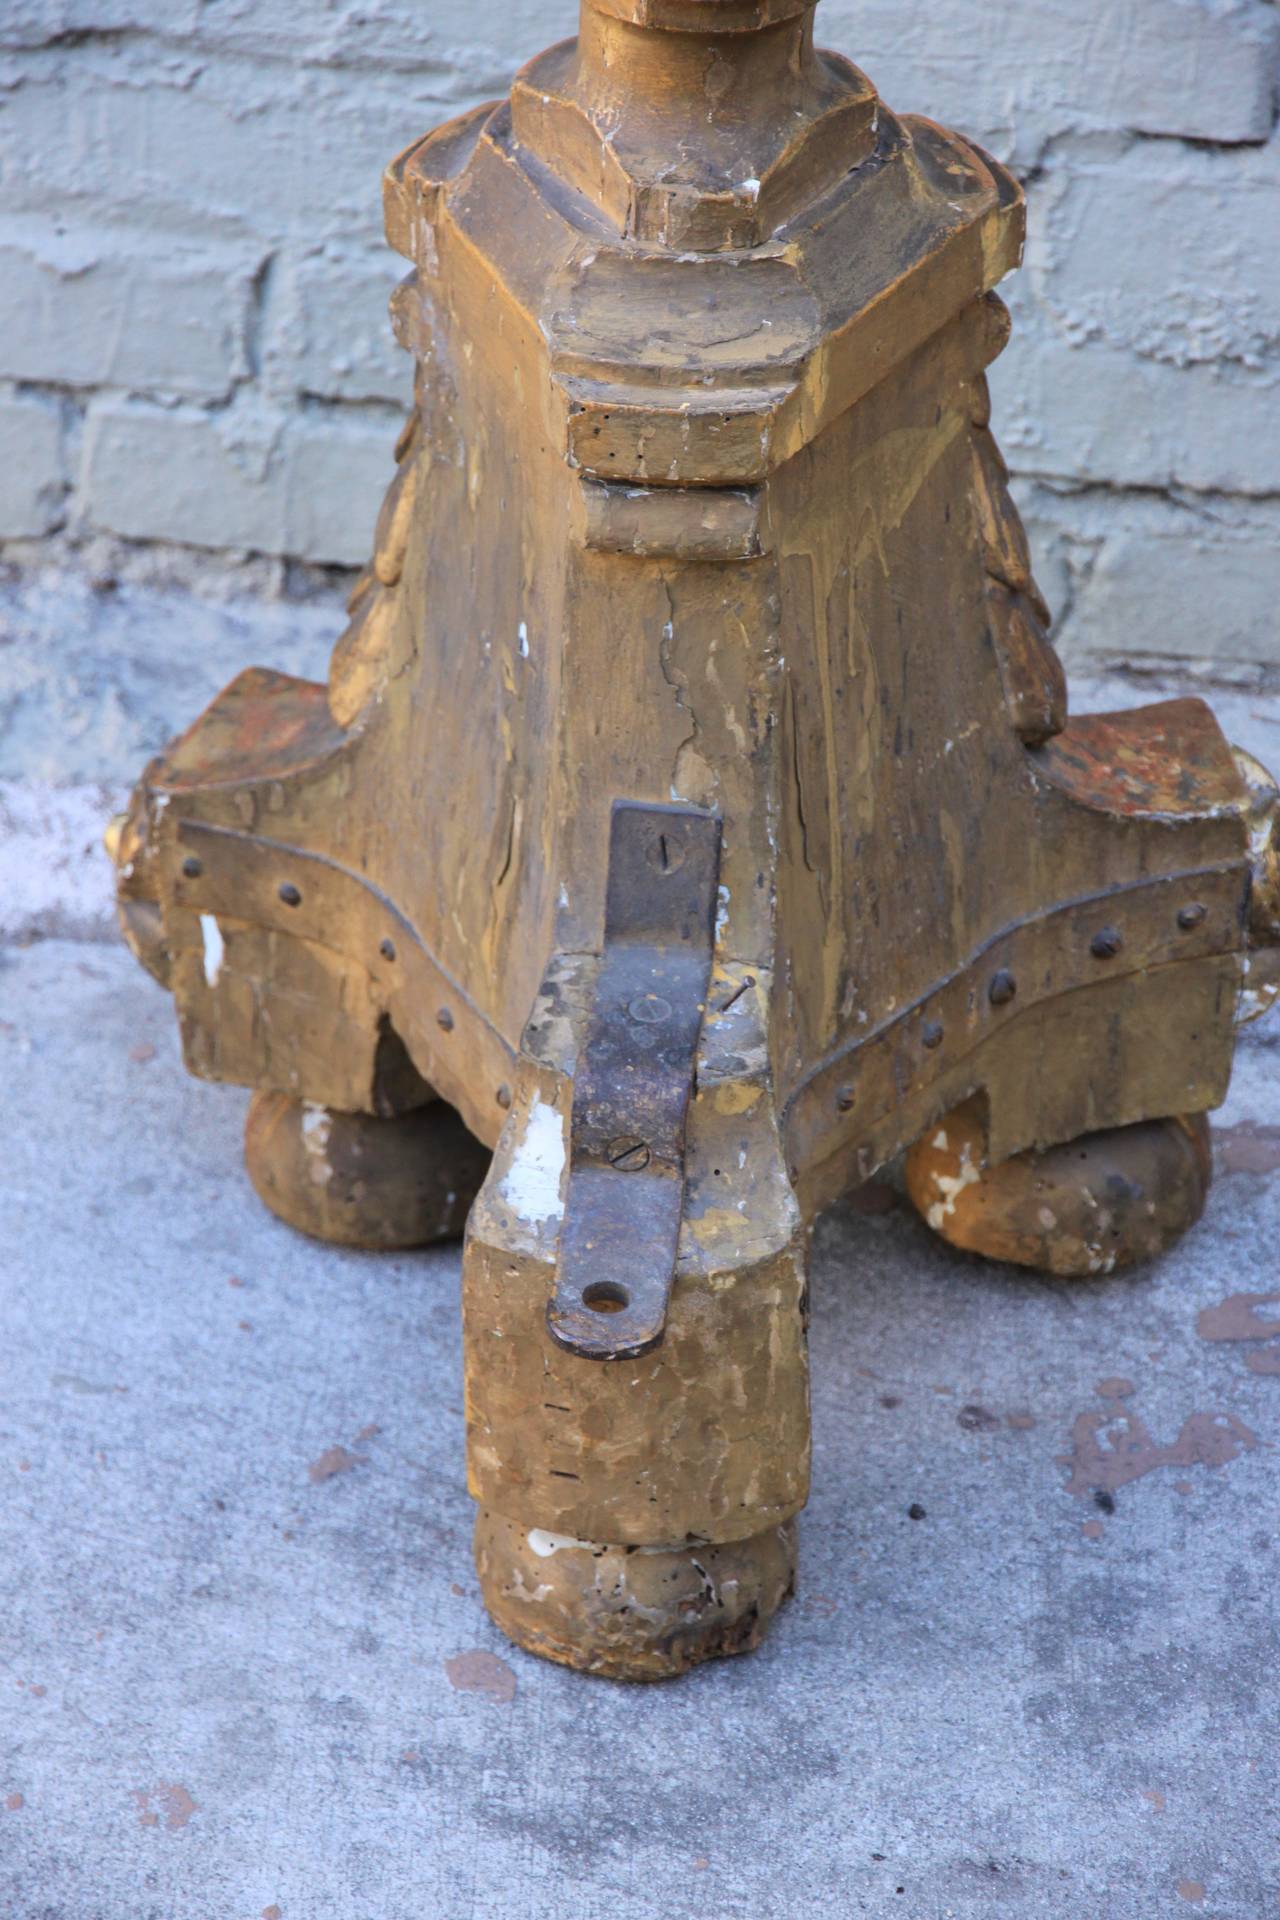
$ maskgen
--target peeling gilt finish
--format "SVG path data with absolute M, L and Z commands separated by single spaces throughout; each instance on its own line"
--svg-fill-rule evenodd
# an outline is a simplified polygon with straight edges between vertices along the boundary
M 973 1187 L 1081 1135 L 1206 1111 L 1225 1095 L 1248 955 L 1279 933 L 1274 784 L 1235 756 L 1200 701 L 1074 718 L 991 423 L 986 371 L 1009 334 L 996 287 L 1022 255 L 1024 200 L 1010 173 L 960 135 L 891 113 L 856 67 L 813 46 L 811 0 L 583 0 L 580 35 L 528 63 L 505 101 L 476 109 L 416 142 L 385 176 L 387 236 L 410 268 L 391 305 L 397 336 L 416 362 L 416 403 L 326 687 L 251 670 L 148 767 L 116 839 L 122 919 L 133 949 L 172 990 L 192 1071 L 386 1126 L 446 1101 L 494 1157 L 469 1219 L 463 1294 L 470 1474 L 482 1585 L 497 1619 L 528 1647 L 590 1670 L 648 1679 L 753 1643 L 794 1577 L 794 1521 L 809 1488 L 805 1248 L 814 1211 L 960 1111 Z M 656 1155 L 620 1126 L 609 1167 L 679 1182 L 679 1227 L 649 1276 L 671 1294 L 651 1351 L 552 1340 L 579 1071 L 604 1006 L 611 814 L 617 801 L 711 817 L 721 845 L 710 988 L 674 1010 L 696 1033 L 685 1130 Z M 1196 1213 L 1204 1174 L 1177 1127 L 1152 1134 L 1165 1241 Z M 250 1138 L 253 1174 L 272 1205 L 312 1230 L 325 1211 L 286 1188 L 312 1172 L 276 1106 L 274 1160 Z M 970 1245 L 1077 1271 L 1094 1256 L 1066 1197 L 1079 1252 L 1016 1230 L 997 1195 Z M 438 1129 L 442 1197 L 412 1216 L 424 1238 L 454 1218 L 453 1152 Z M 394 1170 L 351 1201 L 375 1238 Z M 1256 954 L 1246 993 L 1268 999 L 1270 971 Z M 610 1044 L 645 1045 L 640 1014 Z

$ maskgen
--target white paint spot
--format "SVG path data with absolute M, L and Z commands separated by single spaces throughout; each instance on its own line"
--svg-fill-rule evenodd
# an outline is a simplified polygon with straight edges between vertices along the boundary
M 540 1529 L 531 1529 L 527 1536 L 528 1545 L 532 1552 L 539 1557 L 549 1557 L 561 1549 L 574 1548 L 590 1550 L 592 1543 L 570 1536 L 566 1536 Z
M 501 1198 L 521 1220 L 536 1225 L 560 1218 L 562 1212 L 561 1185 L 566 1159 L 565 1125 L 556 1109 L 539 1098 L 532 1104 L 524 1134 L 500 1187 Z
M 944 1129 L 940 1129 L 934 1137 L 932 1144 L 934 1148 L 941 1151 L 946 1151 L 948 1144 L 948 1137 Z
M 300 1127 L 304 1149 L 309 1159 L 308 1175 L 312 1185 L 326 1186 L 332 1176 L 332 1167 L 327 1154 L 327 1147 L 332 1127 L 332 1116 L 324 1106 L 305 1102 Z
M 730 890 L 721 884 L 718 888 L 715 928 L 715 939 L 717 944 L 721 944 L 728 925 L 729 908 L 731 899 Z
M 203 943 L 203 965 L 206 982 L 210 988 L 216 987 L 225 953 L 224 941 L 215 916 L 202 913 L 199 917 Z
M 928 1210 L 926 1216 L 929 1226 L 940 1232 L 945 1222 L 955 1211 L 959 1196 L 965 1188 L 980 1181 L 980 1171 L 970 1158 L 970 1150 L 967 1143 L 962 1150 L 959 1172 L 953 1176 L 938 1174 L 933 1175 L 934 1187 L 941 1197 Z
M 529 658 L 529 645 L 527 622 L 521 621 L 518 627 L 518 637 L 519 653 L 522 658 Z
M 761 183 L 759 179 L 754 177 L 750 177 L 739 183 L 739 189 L 749 200 L 754 201 L 758 199 Z

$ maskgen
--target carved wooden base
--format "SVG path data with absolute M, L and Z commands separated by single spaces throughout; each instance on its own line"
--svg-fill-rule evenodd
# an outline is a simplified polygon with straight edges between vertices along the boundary
M 524 68 L 507 103 L 477 107 L 406 149 L 386 174 L 387 233 L 413 269 L 392 300 L 396 334 L 415 359 L 415 407 L 327 686 L 251 668 L 149 764 L 114 843 L 125 937 L 176 998 L 187 1066 L 208 1079 L 305 1094 L 313 1106 L 261 1095 L 250 1113 L 248 1165 L 266 1203 L 305 1232 L 365 1247 L 400 1247 L 459 1231 L 486 1160 L 455 1115 L 494 1151 L 469 1221 L 463 1276 L 468 1458 L 482 1587 L 493 1614 L 521 1645 L 591 1671 L 651 1678 L 752 1643 L 791 1585 L 793 1521 L 809 1491 L 806 1246 L 814 1213 L 954 1109 L 910 1154 L 912 1195 L 953 1243 L 1064 1274 L 1105 1272 L 1160 1251 L 1198 1216 L 1209 1177 L 1203 1123 L 1147 1119 L 1224 1099 L 1248 946 L 1280 947 L 1280 789 L 1239 762 L 1202 701 L 1073 718 L 991 417 L 987 370 L 1006 343 L 1009 316 L 992 291 L 1023 252 L 1023 195 L 1008 170 L 931 121 L 894 116 L 855 67 L 813 48 L 810 0 L 583 0 L 581 33 Z M 1109 1126 L 1052 1153 L 1021 1150 Z
M 259 1092 L 250 1104 L 246 1125 L 245 1155 L 248 1172 L 259 1197 L 283 1222 L 311 1236 L 346 1246 L 388 1251 L 459 1236 L 490 1159 L 450 1106 L 440 1101 L 391 1119 L 338 1111 L 293 1100 L 282 1094 Z
M 526 1650 L 580 1670 L 619 1680 L 655 1680 L 677 1676 L 705 1660 L 749 1650 L 758 1645 L 773 1615 L 793 1591 L 796 1560 L 794 1520 L 736 1543 L 666 1548 L 605 1545 L 525 1527 L 481 1507 L 476 1521 L 475 1556 L 485 1605 L 503 1632 Z
M 954 1110 L 910 1149 L 905 1166 L 908 1195 L 927 1223 L 952 1245 L 996 1260 L 1035 1268 L 1064 1277 L 1086 1277 L 1118 1271 L 1163 1253 L 1201 1216 L 1211 1177 L 1208 1121 L 1203 1114 L 1161 1119 L 1092 1133 L 1044 1151 L 1027 1151 L 992 1167 L 986 1165 L 983 1103 L 977 1098 Z

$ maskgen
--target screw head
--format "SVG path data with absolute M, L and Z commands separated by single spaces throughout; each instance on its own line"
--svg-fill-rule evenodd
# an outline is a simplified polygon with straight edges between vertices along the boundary
M 1109 959 L 1115 957 L 1123 948 L 1123 936 L 1118 928 L 1109 925 L 1097 930 L 1090 943 L 1090 950 L 1094 957 L 1101 959 Z
M 995 1006 L 1005 1005 L 1012 1001 L 1017 991 L 1016 979 L 1008 969 L 1000 969 L 993 975 L 989 988 L 989 999 L 991 1004 Z
M 181 870 L 184 877 L 191 879 L 199 878 L 203 871 L 203 863 L 197 856 L 189 855 L 184 859 Z
M 686 863 L 687 849 L 676 833 L 660 831 L 646 849 L 645 858 L 650 867 L 659 874 L 669 874 L 677 872 Z
M 512 1102 L 512 1094 L 510 1086 L 503 1082 L 496 1091 L 496 1101 L 499 1107 L 505 1110 L 510 1109 Z
M 280 884 L 278 888 L 278 897 L 283 903 L 292 908 L 301 904 L 302 896 L 300 891 L 294 883 L 286 881 Z
M 659 995 L 648 993 L 637 996 L 629 1005 L 628 1011 L 632 1019 L 641 1024 L 652 1025 L 662 1024 L 669 1020 L 673 1010 L 669 1001 Z
M 635 1136 L 622 1136 L 610 1142 L 607 1150 L 610 1163 L 616 1170 L 627 1172 L 644 1170 L 650 1162 L 651 1154 L 647 1143 Z
M 836 1105 L 839 1112 L 848 1112 L 854 1107 L 856 1098 L 855 1090 L 849 1086 L 845 1086 L 838 1089 L 836 1096 Z
M 1177 915 L 1177 924 L 1181 930 L 1190 931 L 1200 926 L 1206 918 L 1207 910 L 1202 903 L 1192 903 L 1181 908 Z
M 396 960 L 396 948 L 391 938 L 385 938 L 380 942 L 379 951 L 382 957 L 390 962 Z
M 923 1025 L 921 1031 L 921 1040 L 924 1047 L 932 1051 L 940 1045 L 944 1036 L 944 1030 L 941 1024 L 933 1020 L 926 1020 Z
M 454 1029 L 455 1021 L 450 1009 L 443 1007 L 438 1012 L 436 1016 L 436 1023 L 443 1032 L 450 1032 Z

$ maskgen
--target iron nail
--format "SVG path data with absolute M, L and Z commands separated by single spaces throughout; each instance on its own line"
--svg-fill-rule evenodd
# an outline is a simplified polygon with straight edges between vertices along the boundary
M 294 883 L 286 881 L 280 884 L 278 891 L 278 896 L 283 903 L 291 907 L 296 907 L 301 903 L 302 897 L 300 890 Z
M 836 1104 L 839 1112 L 847 1112 L 853 1109 L 856 1097 L 853 1088 L 847 1086 L 839 1089 L 836 1096 Z
M 497 1090 L 496 1095 L 497 1104 L 504 1110 L 509 1109 L 512 1103 L 512 1095 L 510 1087 L 504 1082 Z
M 943 1027 L 937 1021 L 927 1020 L 923 1025 L 921 1032 L 922 1045 L 929 1050 L 935 1050 L 941 1043 L 944 1036 Z
M 1107 925 L 1093 935 L 1090 950 L 1094 957 L 1101 959 L 1113 958 L 1119 953 L 1123 945 L 1123 936 L 1117 927 Z
M 396 958 L 396 949 L 392 939 L 386 938 L 380 944 L 379 951 L 383 958 L 393 962 Z
M 1190 931 L 1200 926 L 1206 917 L 1207 910 L 1202 903 L 1192 903 L 1180 909 L 1177 916 L 1177 924 L 1181 930 Z
M 993 975 L 989 988 L 989 999 L 992 1005 L 1001 1006 L 1009 1003 L 1015 997 L 1017 989 L 1016 981 L 1011 972 L 1006 969 L 1000 969 Z
M 201 860 L 192 854 L 183 859 L 182 872 L 185 877 L 192 879 L 198 878 L 203 873 L 203 865 Z
M 438 1027 L 445 1032 L 452 1032 L 455 1024 L 453 1015 L 448 1008 L 444 1007 L 439 1010 L 436 1017 Z

